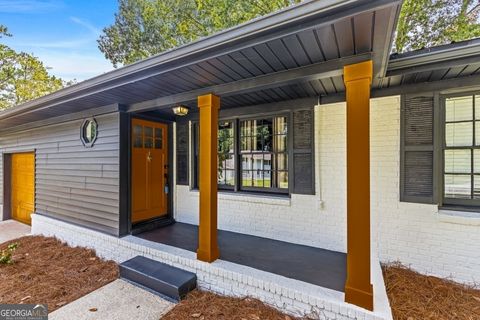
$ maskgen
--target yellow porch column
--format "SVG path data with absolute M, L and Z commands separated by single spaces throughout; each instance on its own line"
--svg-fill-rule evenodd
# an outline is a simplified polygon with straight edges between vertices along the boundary
M 212 262 L 219 258 L 219 253 L 217 237 L 217 180 L 218 160 L 217 156 L 218 134 L 218 112 L 220 105 L 220 98 L 212 94 L 209 94 L 198 97 L 198 104 L 200 115 L 200 124 L 199 155 L 200 159 L 199 164 L 199 184 L 200 202 L 199 206 L 200 210 L 199 215 L 199 247 L 197 251 L 197 259 L 207 262 Z
M 373 287 L 371 283 L 370 238 L 370 190 L 369 123 L 370 91 L 373 69 L 372 60 L 344 67 L 344 80 L 346 88 L 347 122 L 347 277 L 345 289 L 345 301 L 359 306 L 369 310 L 373 310 Z

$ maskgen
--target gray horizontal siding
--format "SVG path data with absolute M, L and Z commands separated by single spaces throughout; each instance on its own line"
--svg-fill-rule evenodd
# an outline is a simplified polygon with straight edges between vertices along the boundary
M 98 138 L 93 148 L 85 148 L 80 140 L 80 127 L 83 120 L 69 122 L 2 136 L 0 138 L 0 150 L 1 154 L 36 150 L 36 189 L 35 208 L 36 212 L 45 215 L 114 234 L 118 234 L 119 220 L 119 118 L 117 113 L 96 117 L 98 124 Z M 3 156 L 0 160 L 0 203 L 3 203 Z

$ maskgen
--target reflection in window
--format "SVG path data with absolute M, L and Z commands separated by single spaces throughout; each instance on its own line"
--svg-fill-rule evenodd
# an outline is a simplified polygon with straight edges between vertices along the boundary
M 288 160 L 287 137 L 287 117 L 275 117 L 240 121 L 240 144 L 241 166 L 241 185 L 244 189 L 253 188 L 261 188 L 288 189 Z
M 235 184 L 235 167 L 234 132 L 233 121 L 222 121 L 219 123 L 218 138 L 218 181 L 219 187 L 227 187 L 232 188 Z

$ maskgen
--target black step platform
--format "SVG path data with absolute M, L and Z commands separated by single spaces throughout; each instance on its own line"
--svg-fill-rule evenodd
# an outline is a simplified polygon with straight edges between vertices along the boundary
M 142 256 L 137 256 L 120 264 L 120 277 L 134 283 L 147 288 L 172 299 L 178 301 L 185 297 L 187 293 L 196 288 L 196 281 L 197 279 L 195 274 Z

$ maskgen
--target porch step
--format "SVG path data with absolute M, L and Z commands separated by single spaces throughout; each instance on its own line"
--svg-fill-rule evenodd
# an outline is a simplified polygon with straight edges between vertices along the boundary
M 196 288 L 196 281 L 197 279 L 195 274 L 142 256 L 137 256 L 120 264 L 120 277 L 134 283 L 177 301 L 179 301 L 185 297 L 187 293 Z

